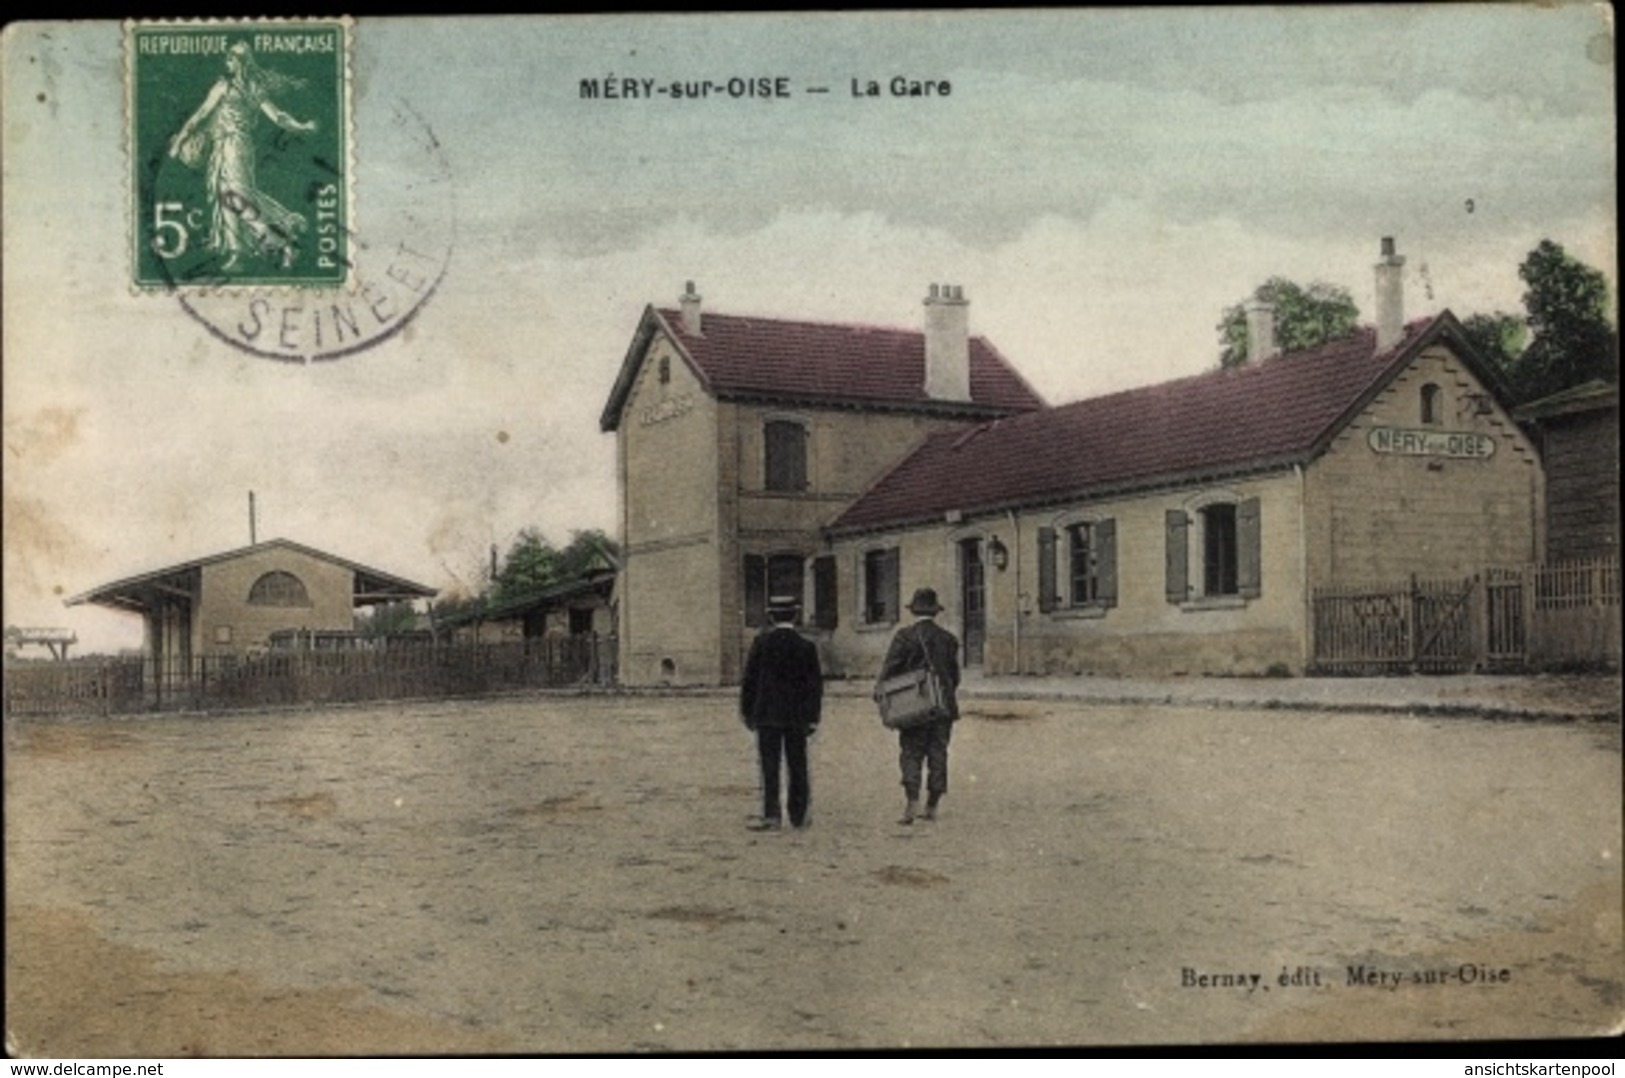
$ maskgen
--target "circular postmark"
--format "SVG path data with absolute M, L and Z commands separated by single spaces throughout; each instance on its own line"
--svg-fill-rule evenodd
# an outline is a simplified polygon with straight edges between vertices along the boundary
M 209 335 L 253 356 L 304 364 L 352 355 L 390 339 L 411 323 L 436 292 L 448 268 L 455 235 L 455 204 L 451 169 L 434 131 L 407 101 L 376 96 L 352 106 L 349 23 L 317 20 L 304 22 L 138 24 L 129 28 L 130 135 L 135 167 L 132 242 L 133 283 L 140 290 L 168 292 Z
M 375 347 L 404 330 L 434 296 L 448 269 L 455 238 L 455 205 L 451 170 L 441 145 L 428 124 L 405 101 L 395 101 L 362 127 L 364 149 L 355 172 L 365 211 L 363 227 L 343 227 L 345 281 L 333 286 L 242 285 L 220 272 L 195 275 L 191 282 L 176 282 L 175 295 L 183 309 L 213 337 L 251 355 L 282 361 L 306 363 L 339 359 Z M 311 196 L 316 203 L 322 198 L 318 188 Z

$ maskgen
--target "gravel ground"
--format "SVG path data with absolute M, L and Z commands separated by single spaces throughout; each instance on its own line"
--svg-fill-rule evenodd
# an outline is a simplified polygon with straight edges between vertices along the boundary
M 544 697 L 210 717 L 6 724 L 6 1027 L 14 1053 L 44 1057 L 833 1049 L 1594 1036 L 1625 1025 L 1625 963 L 1621 943 L 1621 748 L 1618 722 L 1497 722 L 1458 716 L 1003 699 L 981 693 L 954 732 L 953 785 L 939 822 L 897 826 L 896 748 L 861 697 L 835 694 L 814 750 L 814 821 L 810 831 L 759 836 L 742 826 L 756 806 L 752 747 L 726 696 Z

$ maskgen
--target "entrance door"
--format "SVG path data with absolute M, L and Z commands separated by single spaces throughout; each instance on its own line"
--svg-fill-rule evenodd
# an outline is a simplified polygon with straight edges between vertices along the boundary
M 986 631 L 986 603 L 985 570 L 981 540 L 977 537 L 960 541 L 961 608 L 963 619 L 964 662 L 968 666 L 979 666 L 983 662 Z

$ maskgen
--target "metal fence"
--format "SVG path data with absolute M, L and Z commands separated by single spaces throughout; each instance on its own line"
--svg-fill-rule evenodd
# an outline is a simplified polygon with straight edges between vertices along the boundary
M 184 664 L 166 663 L 160 668 L 149 660 L 81 660 L 8 666 L 5 673 L 5 704 L 7 715 L 121 714 L 150 710 L 203 710 L 312 705 L 396 699 L 471 696 L 539 688 L 607 686 L 616 683 L 616 639 L 582 635 L 495 644 L 426 646 L 381 650 L 365 649 L 277 651 L 248 656 L 202 656 Z
M 1585 666 L 1617 668 L 1621 654 L 1619 562 L 1604 558 L 1549 564 L 1487 569 L 1483 574 L 1452 580 L 1411 580 L 1372 586 L 1347 586 L 1316 589 L 1312 596 L 1313 670 L 1332 673 L 1455 672 L 1474 670 L 1511 670 Z

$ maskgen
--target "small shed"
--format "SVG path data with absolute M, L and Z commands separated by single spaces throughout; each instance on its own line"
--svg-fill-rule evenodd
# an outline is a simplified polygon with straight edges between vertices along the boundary
M 436 636 L 447 634 L 457 643 L 493 643 L 516 642 L 540 638 L 580 637 L 610 637 L 616 632 L 613 605 L 615 569 L 606 567 L 578 579 L 557 584 L 456 614 L 438 622 L 435 627 Z
M 1544 519 L 1545 560 L 1552 562 L 1619 557 L 1620 502 L 1618 385 L 1596 379 L 1523 406 L 1514 414 L 1536 440 L 1542 455 L 1546 479 L 1546 503 Z

